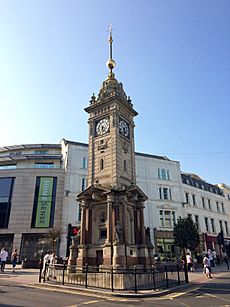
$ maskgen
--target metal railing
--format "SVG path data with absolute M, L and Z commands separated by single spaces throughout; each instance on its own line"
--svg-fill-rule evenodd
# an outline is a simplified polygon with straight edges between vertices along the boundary
M 185 282 L 185 275 L 182 267 L 177 264 L 170 265 L 152 266 L 152 268 L 140 269 L 135 266 L 130 269 L 116 269 L 112 267 L 106 268 L 86 265 L 82 267 L 74 265 L 58 264 L 50 265 L 46 265 L 45 269 L 42 269 L 42 262 L 39 277 L 39 282 L 48 282 L 53 284 L 77 286 L 88 288 L 97 288 L 106 289 L 112 291 L 133 291 L 136 293 L 140 290 L 157 290 L 167 288 L 178 285 Z

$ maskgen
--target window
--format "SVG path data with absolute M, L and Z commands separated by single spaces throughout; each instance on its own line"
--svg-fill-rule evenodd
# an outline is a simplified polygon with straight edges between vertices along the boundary
M 225 214 L 225 210 L 224 203 L 221 203 L 222 213 Z
M 87 169 L 87 158 L 85 157 L 83 157 L 82 162 L 82 167 L 83 169 Z
M 47 154 L 48 154 L 48 150 L 36 150 L 35 149 L 34 154 L 40 154 L 38 155 L 42 154 L 40 155 Z
M 124 161 L 124 170 L 126 173 L 127 169 L 127 163 L 125 159 Z
M 208 199 L 208 206 L 209 210 L 212 210 L 211 203 L 210 199 Z
M 204 210 L 206 208 L 205 199 L 206 198 L 202 197 L 202 204 Z
M 185 201 L 188 205 L 189 203 L 189 193 L 187 192 L 185 192 Z
M 229 234 L 228 225 L 227 221 L 223 222 L 225 223 L 225 229 L 227 236 Z
M 84 191 L 86 187 L 86 178 L 82 178 L 81 181 L 81 191 Z
M 169 188 L 164 188 L 160 187 L 159 189 L 159 193 L 160 199 L 168 200 L 172 200 L 171 189 Z
M 78 216 L 78 220 L 80 223 L 81 219 L 81 214 L 82 210 L 80 204 L 79 205 Z
M 209 232 L 209 225 L 208 218 L 205 217 L 205 223 L 206 231 Z
M 104 168 L 104 160 L 102 158 L 100 161 L 100 170 L 103 170 Z
M 169 170 L 163 169 L 158 169 L 158 179 L 169 180 L 170 180 L 170 177 Z
M 106 239 L 107 237 L 107 229 L 105 228 L 103 228 L 98 231 L 100 231 L 99 236 L 100 239 Z
M 196 206 L 196 195 L 192 194 L 193 205 Z
M 199 229 L 199 216 L 197 215 L 195 215 L 195 226 L 197 229 L 198 231 Z
M 160 221 L 160 227 L 173 228 L 176 223 L 176 216 L 175 211 L 165 210 L 161 210 L 159 211 Z
M 16 169 L 16 164 L 10 164 L 8 165 L 0 165 L 0 170 L 1 170 L 8 169 L 6 170 L 12 169 Z
M 220 212 L 219 202 L 217 200 L 216 202 L 216 206 L 217 212 Z
M 31 227 L 40 228 L 46 228 L 53 227 L 54 217 L 55 205 L 56 193 L 57 181 L 57 177 L 37 177 L 36 179 L 35 192 L 33 210 L 32 218 Z
M 11 200 L 13 189 L 14 182 L 14 178 L 9 178 L 11 177 L 7 178 L 0 178 L 0 228 L 7 228 L 8 226 L 11 208 Z
M 223 223 L 220 219 L 219 224 L 221 233 L 222 231 L 223 233 Z
M 214 220 L 215 219 L 211 218 L 211 223 L 212 233 L 216 233 Z
M 35 163 L 35 168 L 54 168 L 54 166 L 55 168 L 54 163 Z

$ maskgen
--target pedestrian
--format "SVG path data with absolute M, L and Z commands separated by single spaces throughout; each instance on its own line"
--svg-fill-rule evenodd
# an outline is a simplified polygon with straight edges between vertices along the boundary
M 213 253 L 214 263 L 216 266 L 217 262 L 217 254 L 214 248 L 212 252 Z
M 213 251 L 212 253 L 211 249 L 208 249 L 208 256 L 210 261 L 210 265 L 213 269 L 215 267 L 214 258 Z
M 8 254 L 8 253 L 5 248 L 6 247 L 3 247 L 0 253 L 1 267 L 1 273 L 4 273 L 5 265 L 7 260 Z
M 229 266 L 227 254 L 225 253 L 223 253 L 223 259 L 227 267 L 227 270 L 229 270 Z
M 193 261 L 192 257 L 191 257 L 190 253 L 187 253 L 186 258 L 187 265 L 188 271 L 192 271 Z
M 49 266 L 48 268 L 48 272 L 47 276 L 48 275 L 47 279 L 48 281 L 50 277 L 54 277 L 52 278 L 56 279 L 55 272 L 55 271 L 56 255 L 54 251 L 50 256 Z
M 48 251 L 47 252 L 43 259 L 43 265 L 42 274 L 45 279 L 46 269 L 47 267 L 50 262 L 51 253 L 52 252 Z
M 211 273 L 211 267 L 209 258 L 208 254 L 206 254 L 203 259 L 203 263 L 204 267 L 203 274 L 205 274 L 207 278 L 212 278 Z
M 11 271 L 15 272 L 16 264 L 17 264 L 17 260 L 18 256 L 17 249 L 14 249 L 13 253 L 11 255 L 11 259 L 13 270 Z

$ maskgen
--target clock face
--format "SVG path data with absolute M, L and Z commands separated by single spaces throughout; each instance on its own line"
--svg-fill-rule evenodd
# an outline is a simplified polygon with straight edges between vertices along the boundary
M 119 130 L 120 134 L 126 137 L 127 138 L 129 138 L 129 133 L 130 135 L 129 130 L 129 125 L 125 120 L 121 119 L 120 118 L 119 125 Z
M 96 134 L 98 135 L 102 135 L 108 132 L 109 130 L 109 119 L 107 118 L 103 118 L 105 119 L 101 119 L 96 125 Z

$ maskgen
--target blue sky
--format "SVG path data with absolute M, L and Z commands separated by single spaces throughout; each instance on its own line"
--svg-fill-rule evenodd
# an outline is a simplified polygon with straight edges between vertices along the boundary
M 57 143 L 63 138 L 86 143 L 88 138 L 87 115 L 84 111 L 93 92 L 98 93 L 101 83 L 107 76 L 106 62 L 108 58 L 107 28 L 111 22 L 114 27 L 114 58 L 117 64 L 115 70 L 116 78 L 123 83 L 126 94 L 130 96 L 139 115 L 136 119 L 136 151 L 153 154 L 166 155 L 171 159 L 180 161 L 182 171 L 196 173 L 208 182 L 214 183 L 223 182 L 230 185 L 229 103 L 230 91 L 230 1 L 197 0 L 132 0 L 102 1 L 88 0 L 68 0 L 64 1 L 36 0 L 30 1 L 0 0 L 0 146 L 34 143 Z

